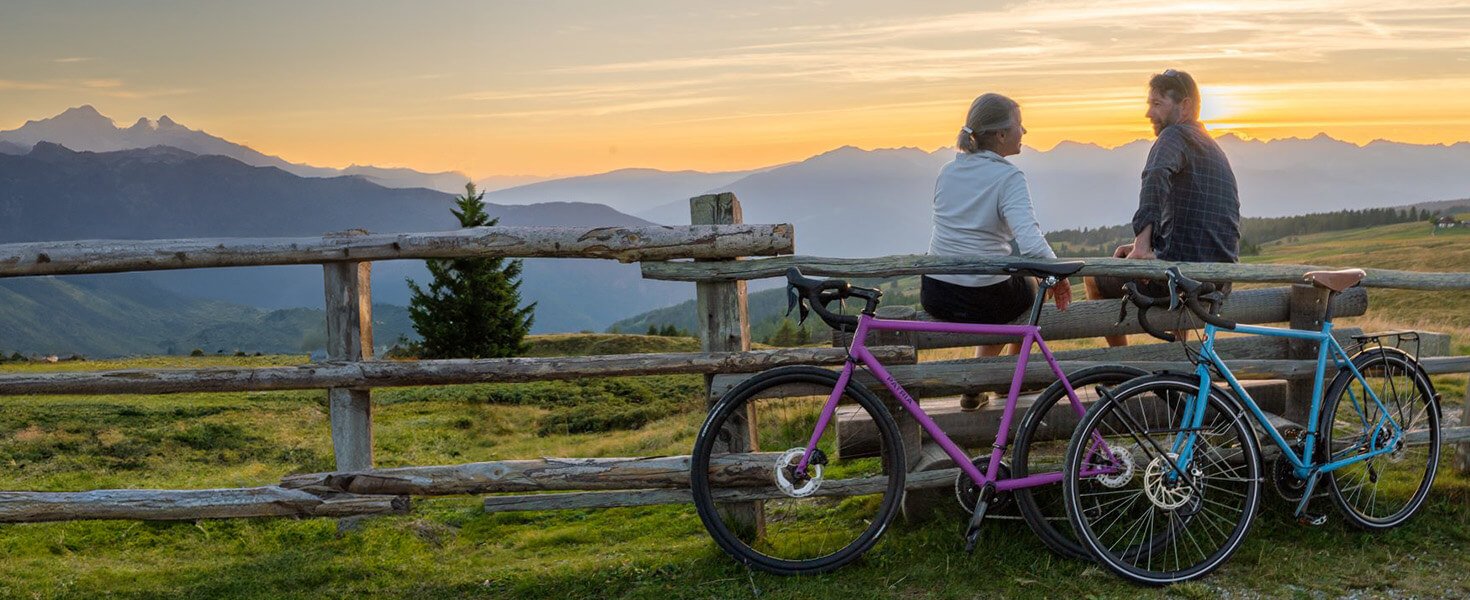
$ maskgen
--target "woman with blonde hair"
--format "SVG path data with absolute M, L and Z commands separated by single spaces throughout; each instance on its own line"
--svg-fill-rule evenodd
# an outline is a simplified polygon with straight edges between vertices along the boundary
M 1036 220 L 1024 173 L 1004 157 L 1020 154 L 1022 137 L 1025 133 L 1018 103 L 1005 96 L 989 92 L 974 99 L 957 139 L 957 155 L 940 170 L 935 188 L 930 256 L 960 255 L 1011 256 L 1013 242 L 1023 257 L 1056 259 Z M 1028 276 L 950 274 L 921 277 L 921 302 L 926 313 L 941 320 L 977 323 L 1009 323 L 1029 311 L 1036 294 L 1035 282 Z M 1065 310 L 1071 299 L 1071 287 L 1065 279 L 1050 290 L 1059 308 Z M 982 346 L 981 356 L 999 355 L 1003 346 Z

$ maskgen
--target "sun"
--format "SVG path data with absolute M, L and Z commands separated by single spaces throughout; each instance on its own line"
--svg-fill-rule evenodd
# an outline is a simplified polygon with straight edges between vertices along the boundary
M 1247 108 L 1249 92 L 1237 86 L 1200 86 L 1201 100 L 1200 121 L 1208 125 L 1229 120 L 1237 120 Z

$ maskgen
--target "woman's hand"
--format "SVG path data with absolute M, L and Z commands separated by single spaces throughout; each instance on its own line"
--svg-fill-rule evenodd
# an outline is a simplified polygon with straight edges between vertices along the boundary
M 1071 285 L 1069 280 L 1062 278 L 1059 282 L 1048 290 L 1048 294 L 1052 297 L 1059 311 L 1066 311 L 1071 301 L 1072 295 Z

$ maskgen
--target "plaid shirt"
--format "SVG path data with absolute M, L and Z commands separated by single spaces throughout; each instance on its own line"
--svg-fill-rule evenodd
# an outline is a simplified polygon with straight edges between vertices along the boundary
M 1151 150 L 1143 173 L 1139 207 L 1132 221 L 1135 236 L 1147 226 L 1152 225 L 1153 247 L 1158 258 L 1163 260 L 1191 262 L 1238 262 L 1239 202 L 1236 181 L 1226 156 L 1200 123 L 1190 122 L 1167 126 L 1159 135 Z

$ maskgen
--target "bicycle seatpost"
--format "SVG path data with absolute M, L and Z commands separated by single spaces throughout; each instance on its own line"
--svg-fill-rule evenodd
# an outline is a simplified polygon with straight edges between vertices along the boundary
M 1052 275 L 1048 275 L 1043 277 L 1038 278 L 1038 288 L 1032 306 L 1028 323 L 1032 326 L 1038 326 L 1040 314 L 1047 291 L 1059 282 L 1058 278 Z

